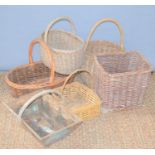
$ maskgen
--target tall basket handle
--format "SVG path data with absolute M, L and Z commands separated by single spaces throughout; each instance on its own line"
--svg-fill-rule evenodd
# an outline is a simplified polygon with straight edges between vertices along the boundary
M 34 63 L 32 55 L 33 50 L 33 46 L 37 44 L 39 44 L 43 47 L 45 52 L 47 52 L 49 60 L 51 64 L 50 70 L 51 68 L 50 78 L 50 82 L 51 84 L 54 80 L 55 73 L 54 68 L 55 67 L 54 64 L 54 59 L 52 53 L 48 47 L 44 42 L 39 39 L 36 39 L 34 40 L 30 43 L 29 50 L 29 63 L 30 65 Z
M 45 90 L 44 90 L 36 94 L 29 99 L 20 109 L 18 115 L 19 120 L 21 120 L 23 114 L 27 107 L 33 103 L 33 101 L 39 97 L 43 96 L 45 94 L 50 93 L 54 93 L 58 95 L 59 97 L 63 99 L 63 98 L 62 94 L 55 90 L 49 89 Z
M 93 80 L 92 76 L 90 72 L 84 69 L 78 69 L 76 70 L 69 75 L 66 79 L 62 87 L 62 88 L 61 92 L 62 90 L 62 94 L 66 86 L 70 79 L 74 76 L 75 78 L 75 74 L 76 75 L 83 72 L 87 73 L 92 79 L 91 86 L 90 86 L 93 90 Z
M 63 17 L 59 17 L 54 20 L 51 21 L 48 25 L 45 31 L 44 36 L 44 40 L 47 44 L 47 39 L 49 30 L 57 23 L 61 21 L 66 21 L 70 24 L 72 31 L 72 33 L 76 34 L 76 28 L 74 23 L 71 18 L 66 16 L 61 16 Z
M 91 40 L 92 35 L 93 35 L 97 28 L 99 26 L 103 23 L 108 22 L 110 22 L 116 25 L 119 31 L 120 35 L 120 46 L 123 52 L 124 50 L 124 33 L 122 28 L 118 21 L 114 19 L 110 18 L 104 18 L 106 19 L 102 19 L 97 22 L 96 23 L 92 28 L 90 32 L 84 45 L 84 52 L 86 50 L 90 40 Z

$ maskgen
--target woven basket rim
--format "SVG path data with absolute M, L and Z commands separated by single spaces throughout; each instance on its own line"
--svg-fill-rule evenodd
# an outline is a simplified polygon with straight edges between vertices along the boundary
M 9 75 L 13 74 L 11 73 L 13 72 L 20 69 L 24 68 L 28 66 L 31 66 L 39 64 L 44 64 L 40 61 L 36 61 L 38 62 L 34 62 L 33 64 L 26 64 L 18 66 L 10 70 L 9 71 L 6 75 L 5 78 L 5 82 L 10 86 L 14 88 L 22 90 L 29 89 L 36 89 L 36 88 L 32 86 L 36 84 L 19 84 L 14 82 L 9 79 Z M 41 88 L 42 88 L 48 85 L 48 86 L 52 86 L 53 85 L 53 81 L 52 83 L 49 81 L 45 83 L 42 83 L 38 84 L 38 89 Z M 31 88 L 25 88 L 30 85 L 31 85 Z M 63 82 L 63 79 L 62 80 Z
M 53 31 L 63 33 L 69 35 L 70 35 L 76 39 L 80 42 L 81 42 L 81 46 L 78 48 L 70 50 L 66 50 L 62 49 L 54 48 L 52 46 L 52 48 L 47 44 L 49 47 L 51 49 L 58 53 L 62 53 L 62 52 L 65 53 L 73 53 L 81 50 L 82 49 L 83 49 L 84 44 L 84 40 L 82 38 L 75 34 L 71 32 L 67 32 L 63 30 L 59 29 L 61 30 L 55 29 L 53 29 L 48 32 L 51 32 Z M 44 36 L 44 32 L 43 32 L 40 37 L 41 37 L 41 38 L 44 42 L 43 34 Z M 59 51 L 61 50 L 61 52 Z
M 114 48 L 117 52 L 119 49 L 119 52 L 129 52 L 125 49 L 125 46 L 123 50 L 123 51 L 122 50 L 119 44 L 120 43 L 110 41 L 108 40 L 101 40 L 97 39 L 99 40 L 91 40 L 88 45 L 88 46 L 86 50 L 88 56 L 90 52 L 90 55 L 92 51 L 91 50 L 90 48 L 89 50 L 89 45 L 90 43 L 90 47 L 95 45 L 92 44 L 98 44 L 94 46 L 99 46 L 97 48 L 101 46 L 102 48 L 104 44 L 104 48 L 105 47 L 109 48 L 107 47 Z M 107 52 L 106 56 L 108 54 Z M 102 53 L 101 51 L 100 54 Z
M 92 40 L 88 42 L 91 43 L 96 43 L 94 44 L 98 43 L 102 43 L 109 44 L 112 46 L 114 46 L 120 49 L 122 48 L 120 47 L 119 43 L 110 41 L 111 40 L 102 40 L 98 39 L 96 40 Z
M 112 54 L 109 53 L 105 55 L 103 54 L 98 54 L 94 55 L 94 60 L 98 67 L 99 67 L 109 76 L 114 78 L 115 77 L 121 76 L 124 75 L 130 75 L 137 74 L 137 72 L 143 73 L 147 73 L 152 71 L 152 69 L 153 69 L 151 64 L 150 64 L 148 60 L 146 60 L 146 59 L 143 55 L 136 51 L 129 51 L 130 52 L 122 53 L 120 52 Z M 128 72 L 118 73 L 112 74 L 108 72 L 104 69 L 105 68 L 101 66 L 97 59 L 98 56 L 104 56 L 102 57 L 106 56 L 121 55 L 126 55 L 131 53 L 132 52 L 132 53 L 137 55 L 140 56 L 141 59 L 148 65 L 148 69 L 143 70 L 139 70 L 141 69 L 134 71 L 130 72 L 126 71 Z
M 93 95 L 99 102 L 100 103 L 101 103 L 101 99 L 100 98 L 96 93 L 94 90 L 95 89 L 92 89 L 81 83 L 76 81 L 75 81 L 71 83 L 70 83 L 65 86 L 64 91 L 67 87 L 71 88 L 69 87 L 75 86 L 80 87 L 86 90 L 89 90 Z M 63 94 L 63 93 L 62 92 L 62 94 Z

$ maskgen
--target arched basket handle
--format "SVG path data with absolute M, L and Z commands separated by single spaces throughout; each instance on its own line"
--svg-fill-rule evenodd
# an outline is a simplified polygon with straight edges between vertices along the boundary
M 48 34 L 50 29 L 57 23 L 61 21 L 66 21 L 70 24 L 72 31 L 73 34 L 76 34 L 76 28 L 74 24 L 74 23 L 70 17 L 62 16 L 63 17 L 59 17 L 54 20 L 51 21 L 48 25 L 46 29 L 43 38 L 44 36 L 44 41 L 47 43 Z
M 63 97 L 62 94 L 55 90 L 49 89 L 45 90 L 44 90 L 38 93 L 33 96 L 21 107 L 19 112 L 18 115 L 19 120 L 23 119 L 22 118 L 22 116 L 24 112 L 27 108 L 27 107 L 33 103 L 33 100 L 34 102 L 37 98 L 49 93 L 53 94 L 57 94 L 63 101 Z
M 50 78 L 50 82 L 51 84 L 54 80 L 55 73 L 54 68 L 55 67 L 54 64 L 54 59 L 52 53 L 48 47 L 44 42 L 39 39 L 36 39 L 32 41 L 29 47 L 29 63 L 30 65 L 34 63 L 32 55 L 33 51 L 33 46 L 37 44 L 41 44 L 39 45 L 44 48 L 44 52 L 47 52 L 49 60 L 51 64 L 50 70 L 51 68 Z
M 63 85 L 61 90 L 63 94 L 63 92 L 66 86 L 70 79 L 74 77 L 75 79 L 75 75 L 79 74 L 83 72 L 87 73 L 91 78 L 93 77 L 92 76 L 90 72 L 84 69 L 78 69 L 76 70 L 69 75 L 66 79 Z M 91 82 L 90 88 L 94 89 L 93 88 L 93 79 L 92 78 Z
M 86 50 L 90 40 L 91 40 L 92 37 L 98 26 L 99 26 L 103 23 L 110 22 L 116 25 L 119 31 L 120 35 L 120 46 L 122 51 L 124 51 L 124 33 L 122 28 L 118 21 L 114 19 L 110 18 L 104 18 L 106 19 L 102 19 L 97 22 L 96 23 L 92 28 L 87 38 L 83 48 L 85 52 L 85 50 Z

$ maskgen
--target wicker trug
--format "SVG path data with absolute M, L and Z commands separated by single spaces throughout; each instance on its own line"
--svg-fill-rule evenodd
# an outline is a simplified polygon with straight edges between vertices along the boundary
M 14 97 L 17 97 L 26 93 L 28 93 L 38 89 L 45 88 L 54 88 L 62 85 L 66 77 L 66 76 L 59 74 L 54 72 L 54 61 L 51 53 L 50 50 L 45 43 L 38 39 L 32 41 L 29 47 L 29 64 L 25 65 L 19 66 L 9 71 L 5 78 L 5 80 L 8 85 L 11 89 L 11 92 Z M 32 55 L 32 50 L 34 45 L 36 44 L 38 43 L 45 49 L 44 52 L 46 52 L 48 54 L 49 60 L 51 66 L 50 69 L 47 67 L 41 62 L 33 62 Z
M 48 94 L 49 95 L 57 95 L 62 98 L 61 93 L 58 92 L 54 90 L 50 89 L 47 90 L 43 90 L 33 96 L 27 100 L 25 104 L 20 108 L 19 112 L 18 117 L 26 128 L 43 144 L 46 146 L 56 142 L 57 141 L 62 139 L 68 135 L 73 131 L 82 123 L 81 119 L 76 116 L 76 115 L 72 113 L 67 109 L 64 109 L 66 108 L 62 106 L 64 105 L 59 105 L 59 109 L 62 108 L 63 108 L 63 111 L 64 115 L 69 115 L 69 118 L 74 122 L 53 132 L 49 133 L 48 134 L 44 136 L 40 136 L 22 117 L 25 111 L 29 106 L 29 105 L 33 104 L 33 102 L 37 99 L 41 97 L 43 97 Z M 52 101 L 48 103 L 52 103 Z M 52 105 L 51 106 L 52 108 Z M 46 120 L 46 117 L 45 118 Z
M 61 89 L 63 95 L 66 99 L 69 102 L 66 105 L 69 110 L 70 108 L 72 112 L 76 114 L 83 120 L 89 120 L 94 118 L 100 115 L 101 110 L 100 107 L 101 103 L 100 99 L 95 93 L 92 89 L 93 83 L 93 81 L 91 81 L 91 88 L 89 88 L 85 85 L 80 82 L 74 82 L 67 84 L 73 77 L 74 79 L 76 75 L 82 73 L 89 75 L 91 77 L 92 77 L 90 73 L 88 71 L 81 69 L 75 71 L 68 76 Z

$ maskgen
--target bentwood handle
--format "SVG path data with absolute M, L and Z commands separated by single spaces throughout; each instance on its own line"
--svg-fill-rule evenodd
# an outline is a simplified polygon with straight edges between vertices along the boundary
M 51 21 L 48 25 L 45 31 L 44 36 L 44 40 L 47 44 L 48 33 L 51 28 L 57 23 L 61 21 L 66 21 L 70 24 L 72 31 L 72 33 L 76 34 L 76 28 L 74 23 L 70 17 L 63 16 L 56 18 L 56 19 Z
M 43 52 L 47 52 L 49 60 L 51 64 L 50 70 L 51 68 L 50 78 L 50 82 L 51 84 L 54 80 L 55 73 L 54 68 L 55 67 L 54 64 L 54 59 L 52 53 L 48 47 L 44 42 L 39 39 L 36 39 L 34 40 L 30 43 L 29 50 L 29 64 L 33 64 L 34 63 L 32 55 L 33 51 L 33 49 L 34 45 L 39 44 L 40 44 L 40 46 L 44 48 Z
M 119 31 L 120 35 L 120 46 L 123 52 L 124 48 L 124 33 L 122 28 L 118 21 L 114 19 L 110 18 L 104 18 L 106 19 L 102 19 L 96 22 L 94 26 L 92 28 L 88 36 L 84 45 L 84 52 L 86 50 L 90 40 L 91 40 L 92 37 L 98 26 L 99 26 L 104 23 L 109 22 L 110 22 L 116 25 Z
M 66 79 L 62 87 L 62 93 L 65 88 L 67 84 L 71 78 L 76 77 L 74 76 L 83 72 L 87 73 L 92 79 L 92 76 L 90 72 L 86 70 L 82 69 L 78 69 L 76 70 L 69 75 Z M 93 78 L 91 81 L 91 86 L 89 87 L 93 88 Z
M 37 99 L 37 98 L 49 93 L 53 94 L 57 94 L 60 98 L 61 96 L 61 99 L 63 99 L 62 95 L 60 95 L 62 94 L 57 91 L 50 89 L 46 90 L 44 90 L 31 97 L 20 109 L 20 110 L 18 114 L 18 118 L 21 119 L 24 112 L 27 108 L 27 107 L 33 103 L 33 101 Z

